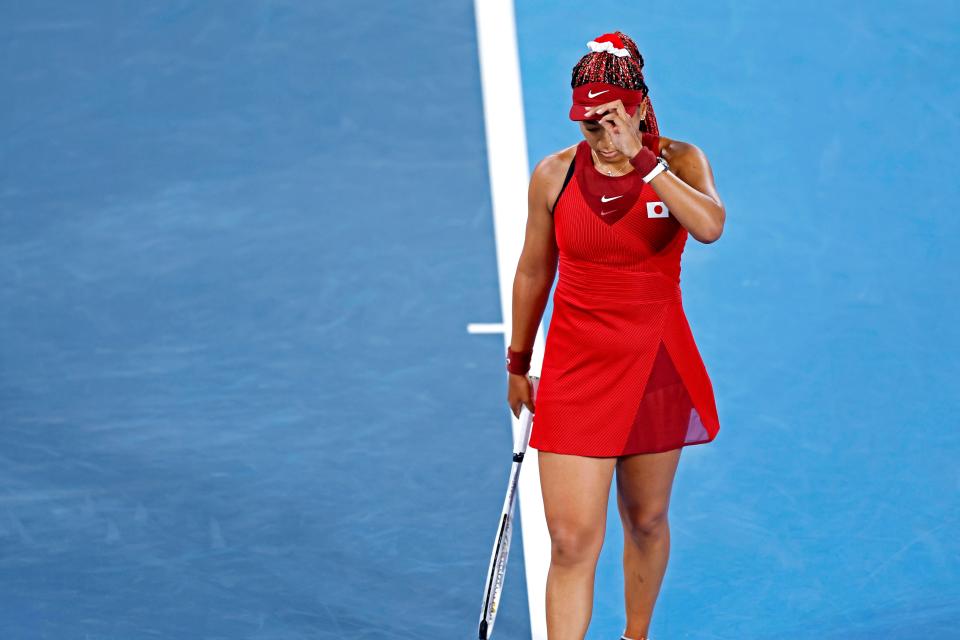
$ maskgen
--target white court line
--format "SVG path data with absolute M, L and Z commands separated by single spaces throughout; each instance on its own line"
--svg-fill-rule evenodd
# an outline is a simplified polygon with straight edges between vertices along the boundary
M 483 334 L 504 333 L 504 327 L 503 323 L 468 323 L 467 328 L 468 333 L 475 334 Z
M 487 149 L 503 323 L 504 353 L 511 339 L 512 287 L 525 233 L 529 171 L 513 0 L 474 0 L 477 31 Z M 550 544 L 543 508 L 536 450 L 528 447 L 520 473 L 518 495 L 532 640 L 546 640 L 545 588 L 550 556 Z M 541 370 L 544 335 L 542 325 L 537 329 L 530 375 L 539 375 Z M 520 421 L 511 415 L 513 437 L 510 443 L 504 438 L 504 452 L 520 437 Z M 508 570 L 503 594 L 511 589 Z M 510 471 L 504 456 L 504 474 Z

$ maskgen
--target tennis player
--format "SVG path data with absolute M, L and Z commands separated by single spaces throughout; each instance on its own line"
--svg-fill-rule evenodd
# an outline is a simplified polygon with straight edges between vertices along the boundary
M 617 477 L 617 499 L 623 529 L 626 623 L 622 640 L 646 640 L 670 551 L 668 511 L 673 481 L 683 447 L 712 442 L 720 428 L 711 382 L 685 316 L 680 289 L 681 257 L 688 235 L 705 244 L 719 239 L 726 217 L 707 158 L 697 145 L 661 136 L 642 71 L 644 62 L 633 40 L 618 30 L 587 42 L 590 51 L 573 66 L 570 119 L 578 122 L 584 140 L 540 160 L 530 180 L 525 239 L 513 286 L 512 337 L 507 352 L 508 404 L 517 416 L 523 403 L 535 413 L 529 447 L 537 449 L 543 501 L 551 543 L 551 559 L 546 588 L 547 629 L 550 640 L 583 640 L 591 617 L 596 566 L 605 534 L 607 505 L 614 469 Z M 536 333 L 557 272 L 559 276 L 536 397 L 528 373 Z

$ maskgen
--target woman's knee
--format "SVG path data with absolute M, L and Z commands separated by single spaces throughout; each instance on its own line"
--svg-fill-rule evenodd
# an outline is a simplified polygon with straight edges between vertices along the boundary
M 624 509 L 624 524 L 628 534 L 638 541 L 665 534 L 668 527 L 668 509 L 666 505 L 649 505 L 628 508 Z
M 603 531 L 594 525 L 565 522 L 554 523 L 549 527 L 552 562 L 559 564 L 572 564 L 596 562 L 603 542 Z

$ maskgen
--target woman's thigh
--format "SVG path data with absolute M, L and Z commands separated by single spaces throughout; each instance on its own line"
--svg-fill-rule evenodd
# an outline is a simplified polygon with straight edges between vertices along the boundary
M 604 537 L 607 507 L 614 468 L 617 461 L 615 457 L 587 457 L 540 451 L 538 457 L 541 487 L 546 520 L 555 552 L 559 551 L 567 554 L 588 553 L 592 555 L 598 553 Z

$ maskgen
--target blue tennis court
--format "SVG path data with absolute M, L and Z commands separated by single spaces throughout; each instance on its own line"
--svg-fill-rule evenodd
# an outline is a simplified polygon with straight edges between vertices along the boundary
M 538 160 L 583 138 L 568 117 L 571 68 L 595 35 L 621 28 L 638 41 L 662 134 L 696 144 L 708 155 L 728 216 L 723 238 L 708 246 L 689 240 L 682 265 L 685 308 L 715 389 L 722 428 L 716 442 L 683 450 L 671 501 L 671 556 L 649 635 L 656 640 L 949 639 L 960 625 L 960 433 L 960 365 L 957 181 L 960 11 L 954 3 L 687 3 L 588 8 L 573 2 L 377 2 L 360 5 L 324 1 L 113 3 L 5 2 L 0 38 L 0 449 L 0 637 L 22 639 L 475 639 L 487 565 L 507 478 L 512 443 L 503 355 L 504 244 L 526 217 L 526 200 L 498 184 L 524 185 Z M 521 488 L 519 519 L 494 638 L 543 640 L 541 567 L 549 546 L 531 481 Z M 588 640 L 616 640 L 624 629 L 622 535 L 612 492 Z M 516 20 L 484 27 L 484 10 Z

